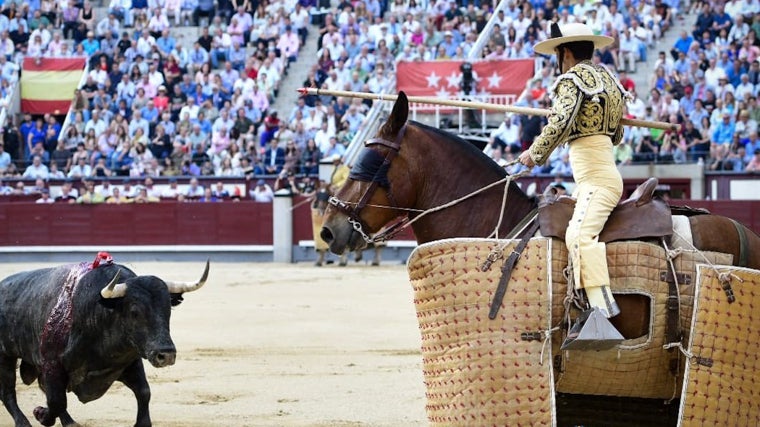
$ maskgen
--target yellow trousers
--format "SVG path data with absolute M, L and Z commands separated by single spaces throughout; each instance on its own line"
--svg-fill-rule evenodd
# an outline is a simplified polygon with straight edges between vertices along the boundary
M 320 251 L 327 251 L 329 248 L 328 244 L 321 238 L 321 229 L 323 224 L 323 220 L 324 212 L 319 209 L 312 208 L 311 213 L 313 236 L 315 246 L 315 250 Z
M 606 259 L 606 248 L 604 243 L 599 241 L 598 237 L 611 212 L 618 203 L 622 194 L 623 185 L 621 176 L 614 162 L 612 142 L 608 136 L 596 135 L 577 139 L 570 143 L 570 160 L 576 186 L 573 195 L 577 200 L 572 218 L 566 231 L 566 242 L 573 270 L 575 288 L 585 288 L 609 285 L 610 280 Z

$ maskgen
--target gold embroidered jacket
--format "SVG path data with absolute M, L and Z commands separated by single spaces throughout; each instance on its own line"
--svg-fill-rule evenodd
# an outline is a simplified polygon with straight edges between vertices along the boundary
M 593 135 L 609 135 L 614 145 L 618 145 L 622 138 L 623 130 L 619 123 L 624 110 L 625 100 L 629 95 L 612 74 L 602 66 L 593 64 L 589 61 L 582 61 L 557 78 L 551 89 L 553 104 L 547 124 L 533 142 L 530 148 L 530 155 L 534 162 L 540 165 L 545 163 L 554 149 L 562 143 L 569 143 L 578 138 Z

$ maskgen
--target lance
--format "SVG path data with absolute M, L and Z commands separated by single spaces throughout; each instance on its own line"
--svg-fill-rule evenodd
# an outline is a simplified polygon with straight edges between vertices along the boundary
M 494 104 L 490 103 L 473 101 L 444 99 L 430 97 L 416 96 L 406 96 L 409 102 L 484 110 L 493 111 L 508 112 L 523 115 L 549 116 L 552 112 L 547 109 Z M 301 88 L 296 90 L 303 95 L 328 95 L 340 97 L 357 98 L 384 101 L 397 101 L 398 95 L 393 94 L 378 94 L 372 93 L 321 89 L 317 88 Z M 625 118 L 621 118 L 620 125 L 678 131 L 681 125 L 664 122 Z

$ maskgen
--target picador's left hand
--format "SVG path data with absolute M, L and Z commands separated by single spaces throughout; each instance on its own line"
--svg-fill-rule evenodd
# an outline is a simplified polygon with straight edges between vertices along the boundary
M 530 154 L 529 150 L 525 150 L 520 154 L 519 159 L 518 159 L 520 163 L 526 166 L 531 168 L 535 166 L 535 163 L 531 157 Z

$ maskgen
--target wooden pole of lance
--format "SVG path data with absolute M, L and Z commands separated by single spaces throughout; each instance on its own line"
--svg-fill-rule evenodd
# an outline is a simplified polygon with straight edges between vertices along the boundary
M 487 103 L 474 101 L 452 100 L 418 96 L 406 96 L 409 102 L 420 103 L 494 111 L 508 112 L 523 115 L 530 115 L 547 116 L 551 114 L 550 110 L 544 109 Z M 301 88 L 296 90 L 303 95 L 328 95 L 341 97 L 356 98 L 385 101 L 397 101 L 398 95 L 393 94 L 378 94 L 372 93 L 321 89 L 317 88 Z M 631 126 L 657 129 L 678 131 L 681 125 L 664 122 L 645 120 L 622 118 L 620 124 L 626 126 Z

